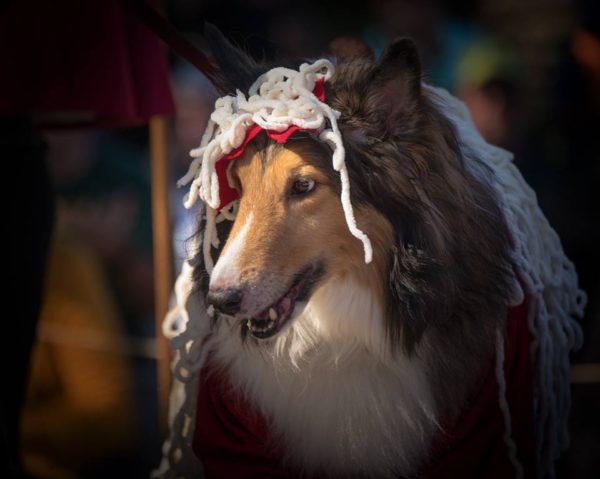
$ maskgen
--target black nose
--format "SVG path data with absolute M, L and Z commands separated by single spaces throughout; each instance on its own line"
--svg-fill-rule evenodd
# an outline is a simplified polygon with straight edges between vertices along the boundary
M 209 291 L 207 298 L 208 303 L 214 306 L 214 308 L 223 313 L 229 315 L 234 315 L 240 311 L 242 301 L 243 293 L 241 289 L 231 288 L 224 289 L 220 289 L 212 291 Z

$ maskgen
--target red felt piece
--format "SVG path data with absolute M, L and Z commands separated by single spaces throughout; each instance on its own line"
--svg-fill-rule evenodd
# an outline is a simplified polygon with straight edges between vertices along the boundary
M 261 131 L 265 131 L 270 138 L 281 144 L 286 143 L 290 136 L 297 131 L 303 129 L 295 125 L 289 126 L 286 130 L 279 132 L 272 130 L 263 130 L 260 126 L 255 124 L 246 130 L 246 135 L 242 143 L 236 148 L 217 161 L 215 167 L 219 182 L 220 203 L 217 209 L 219 211 L 224 207 L 236 200 L 239 196 L 236 190 L 230 186 L 227 177 L 227 170 L 232 161 L 242 155 L 250 141 L 256 137 Z M 325 102 L 324 79 L 316 81 L 313 93 L 320 101 Z

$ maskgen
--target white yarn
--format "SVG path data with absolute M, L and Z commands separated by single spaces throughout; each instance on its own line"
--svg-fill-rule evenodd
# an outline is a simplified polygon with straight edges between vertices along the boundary
M 218 247 L 218 240 L 215 226 L 216 210 L 220 205 L 219 184 L 215 166 L 221 158 L 241 145 L 245 138 L 248 128 L 256 124 L 266 130 L 281 132 L 292 126 L 319 132 L 319 138 L 333 148 L 333 169 L 341 174 L 341 200 L 346 221 L 351 234 L 363 243 L 366 264 L 372 261 L 372 247 L 368 236 L 358 228 L 350 199 L 350 185 L 345 160 L 345 152 L 337 121 L 340 114 L 313 94 L 316 81 L 322 79 L 326 81 L 334 74 L 334 66 L 329 60 L 321 59 L 311 64 L 302 64 L 298 71 L 285 68 L 275 68 L 260 76 L 250 88 L 248 99 L 239 89 L 236 96 L 225 96 L 217 100 L 199 147 L 191 151 L 190 155 L 194 158 L 187 173 L 178 182 L 179 187 L 191 183 L 183 204 L 189 209 L 200 197 L 206 204 L 206 225 L 204 243 L 204 257 L 208 273 L 212 271 L 213 261 L 210 246 Z
M 569 444 L 568 425 L 568 413 L 570 406 L 569 353 L 582 345 L 582 330 L 573 317 L 582 317 L 586 301 L 586 295 L 578 286 L 577 276 L 573 263 L 566 257 L 557 234 L 549 224 L 538 205 L 535 193 L 525 181 L 513 161 L 513 155 L 507 151 L 487 143 L 476 129 L 465 105 L 443 89 L 425 86 L 432 100 L 453 124 L 457 132 L 460 145 L 467 157 L 467 166 L 476 171 L 476 163 L 468 160 L 469 155 L 482 161 L 494 172 L 495 186 L 513 242 L 512 262 L 519 280 L 524 284 L 528 307 L 528 326 L 533 339 L 531 347 L 531 356 L 534 369 L 534 404 L 537 450 L 537 472 L 540 477 L 555 477 L 554 462 Z M 515 305 L 523 294 L 515 280 Z M 503 377 L 498 376 L 498 381 L 504 381 Z
M 477 131 L 464 104 L 444 90 L 424 85 L 425 92 L 454 126 L 469 169 L 478 175 L 478 159 L 494 172 L 495 186 L 513 243 L 512 263 L 516 271 L 512 304 L 520 304 L 526 295 L 528 306 L 528 324 L 532 337 L 531 354 L 534 370 L 534 380 L 537 451 L 537 469 L 539 477 L 554 477 L 554 461 L 568 445 L 567 419 L 570 402 L 569 375 L 569 352 L 581 346 L 582 332 L 573 316 L 582 316 L 586 300 L 585 293 L 578 288 L 577 276 L 573 265 L 565 255 L 556 232 L 552 229 L 538 206 L 535 194 L 512 162 L 512 154 L 487 143 Z M 214 208 L 218 206 L 218 184 L 214 170 L 215 159 L 230 151 L 244 140 L 246 121 L 256 121 L 240 113 L 238 102 L 257 102 L 256 118 L 271 129 L 275 126 L 284 129 L 291 124 L 295 109 L 283 110 L 278 101 L 285 97 L 284 92 L 299 91 L 306 102 L 319 107 L 319 113 L 309 118 L 301 116 L 306 103 L 300 102 L 298 112 L 302 122 L 328 118 L 332 130 L 323 130 L 319 137 L 334 149 L 334 168 L 339 171 L 342 183 L 342 202 L 349 229 L 365 245 L 365 261 L 369 260 L 372 254 L 369 239 L 356 227 L 349 198 L 348 177 L 343 158 L 343 146 L 335 120 L 338 114 L 311 96 L 317 71 L 325 70 L 324 78 L 328 80 L 333 70 L 331 64 L 324 60 L 300 67 L 300 72 L 282 69 L 272 70 L 259 79 L 250 90 L 251 97 L 247 101 L 239 92 L 237 98 L 226 97 L 217 101 L 217 109 L 231 110 L 231 114 L 212 117 L 199 148 L 193 151 L 195 158 L 187 175 L 179 181 L 181 185 L 192 181 L 186 205 L 191 206 L 199 196 L 207 202 L 207 224 L 203 244 L 207 270 L 212 264 L 209 246 L 217 242 L 215 223 L 223 217 L 234 218 L 236 205 L 229 205 L 229 209 L 217 216 Z M 177 304 L 167 317 L 165 327 L 170 336 L 175 355 L 173 366 L 174 377 L 170 408 L 170 435 L 163 448 L 163 459 L 153 478 L 203 477 L 198 462 L 191 449 L 199 373 L 210 349 L 208 312 L 199 294 L 193 294 L 192 269 L 187 262 L 176 284 Z M 496 371 L 499 387 L 499 403 L 505 422 L 505 438 L 518 478 L 522 473 L 511 436 L 510 413 L 505 395 L 506 387 L 503 371 L 504 345 L 500 334 L 496 346 Z
M 176 304 L 168 313 L 163 324 L 163 333 L 170 339 L 174 355 L 171 368 L 173 374 L 169 404 L 169 435 L 163 446 L 161 463 L 151 476 L 154 479 L 169 479 L 192 478 L 201 479 L 203 475 L 202 466 L 193 453 L 192 446 L 195 422 L 196 402 L 200 371 L 205 361 L 210 348 L 206 343 L 210 327 L 209 314 L 200 294 L 194 294 L 193 268 L 189 261 L 185 261 L 175 287 Z

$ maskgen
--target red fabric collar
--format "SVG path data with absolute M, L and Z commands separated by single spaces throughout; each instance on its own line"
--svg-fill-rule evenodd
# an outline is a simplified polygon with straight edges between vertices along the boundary
M 246 131 L 246 135 L 241 145 L 218 160 L 215 166 L 217 175 L 219 180 L 220 206 L 216 209 L 219 211 L 224 207 L 236 200 L 239 196 L 236 190 L 229 185 L 227 174 L 227 170 L 232 161 L 242 155 L 248 143 L 258 135 L 263 130 L 272 139 L 281 144 L 285 143 L 293 133 L 301 129 L 300 127 L 293 125 L 281 132 L 270 130 L 264 130 L 259 125 L 255 124 Z M 325 101 L 324 79 L 320 79 L 316 81 L 313 93 L 321 102 Z
M 282 464 L 282 454 L 272 439 L 266 420 L 230 386 L 225 373 L 217 369 L 209 362 L 201 372 L 197 403 L 196 426 L 192 448 L 202 462 L 207 478 L 256 478 L 260 477 L 279 478 L 300 476 L 299 472 L 286 469 Z M 439 479 L 451 477 L 504 479 L 515 475 L 503 440 L 504 428 L 503 418 L 498 405 L 498 387 L 495 374 L 495 365 L 492 361 L 479 386 L 454 424 L 444 425 L 444 433 L 439 435 L 433 446 L 431 461 L 418 477 L 429 479 Z M 529 352 L 530 339 L 527 324 L 527 309 L 524 304 L 509 310 L 505 354 L 505 375 L 507 386 L 507 398 L 511 412 L 513 436 L 518 449 L 518 457 L 524 467 L 525 477 L 534 477 L 533 400 Z

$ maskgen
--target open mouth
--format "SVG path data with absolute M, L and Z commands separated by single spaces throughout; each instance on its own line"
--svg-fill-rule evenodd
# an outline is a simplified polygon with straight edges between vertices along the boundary
M 321 274 L 322 269 L 319 267 L 310 266 L 297 275 L 291 286 L 286 293 L 268 307 L 254 317 L 247 319 L 243 326 L 253 337 L 260 339 L 266 339 L 271 337 L 280 332 L 292 317 L 297 301 L 308 297 L 312 288 Z

